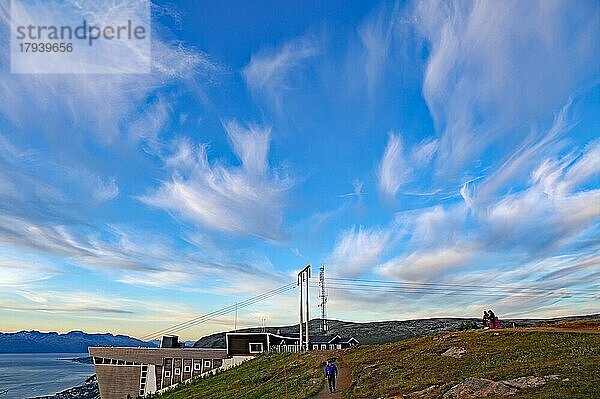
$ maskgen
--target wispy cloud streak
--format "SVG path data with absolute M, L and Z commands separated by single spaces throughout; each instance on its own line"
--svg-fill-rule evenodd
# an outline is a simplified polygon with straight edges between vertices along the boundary
M 318 54 L 318 47 L 315 41 L 307 36 L 287 42 L 279 48 L 261 51 L 252 55 L 250 62 L 242 69 L 242 74 L 251 92 L 260 98 L 265 98 L 268 104 L 274 107 L 277 111 L 281 110 L 286 92 L 294 89 L 294 85 L 299 83 L 298 75 L 302 73 L 305 62 Z

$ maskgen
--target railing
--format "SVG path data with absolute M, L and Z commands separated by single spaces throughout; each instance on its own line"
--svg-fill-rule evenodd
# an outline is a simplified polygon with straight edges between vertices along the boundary
M 275 345 L 270 348 L 271 353 L 272 352 L 279 352 L 277 353 L 286 352 L 300 352 L 299 347 L 298 345 Z

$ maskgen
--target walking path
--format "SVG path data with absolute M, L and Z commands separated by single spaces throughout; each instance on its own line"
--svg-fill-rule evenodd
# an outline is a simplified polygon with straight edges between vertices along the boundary
M 342 399 L 342 394 L 341 396 L 342 391 L 346 390 L 350 387 L 351 377 L 350 369 L 341 362 L 336 362 L 336 366 L 338 367 L 338 376 L 336 380 L 336 393 L 330 393 L 328 387 L 327 381 L 324 382 L 323 387 L 319 393 L 310 399 Z M 324 376 L 320 377 L 324 379 Z

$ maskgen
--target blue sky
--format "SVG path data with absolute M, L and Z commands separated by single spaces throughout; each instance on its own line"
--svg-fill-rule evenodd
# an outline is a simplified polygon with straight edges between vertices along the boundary
M 493 308 L 499 315 L 544 316 L 597 312 L 600 267 L 600 4 L 590 1 L 471 2 L 314 2 L 156 2 L 152 9 L 152 74 L 11 75 L 6 38 L 0 61 L 0 331 L 25 329 L 107 331 L 141 335 L 294 281 L 295 272 L 306 264 L 326 264 L 328 276 L 415 282 L 560 288 L 563 293 L 596 288 L 596 295 L 572 298 L 497 296 L 392 295 L 383 293 L 330 290 L 329 317 L 352 320 L 374 320 L 437 316 L 479 316 L 482 309 Z M 292 294 L 246 309 L 238 315 L 241 326 L 295 322 L 296 296 Z M 186 339 L 233 326 L 231 315 L 182 333 Z M 2 32 L 8 31 L 9 4 L 1 1 Z

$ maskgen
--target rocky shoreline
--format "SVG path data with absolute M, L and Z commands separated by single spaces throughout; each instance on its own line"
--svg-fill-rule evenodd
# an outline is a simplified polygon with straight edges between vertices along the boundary
M 78 386 L 59 392 L 54 395 L 29 398 L 30 399 L 94 399 L 99 398 L 99 390 L 98 385 L 95 379 L 92 381 L 90 381 Z

